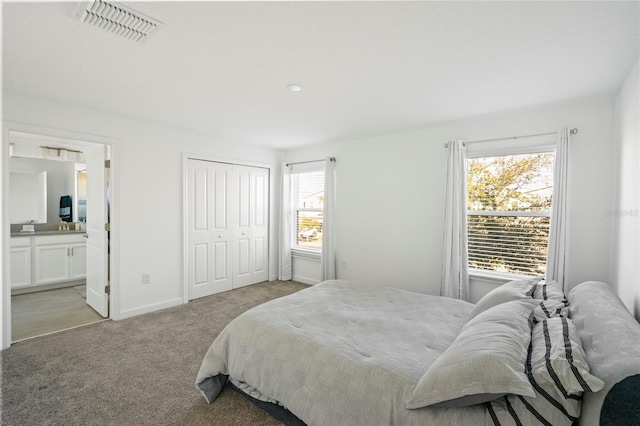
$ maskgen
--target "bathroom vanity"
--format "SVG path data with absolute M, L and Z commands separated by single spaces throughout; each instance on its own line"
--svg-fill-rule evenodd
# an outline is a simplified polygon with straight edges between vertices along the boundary
M 86 241 L 84 231 L 42 231 L 31 233 L 12 233 L 10 245 L 11 288 L 13 292 L 25 292 L 72 285 L 86 278 Z

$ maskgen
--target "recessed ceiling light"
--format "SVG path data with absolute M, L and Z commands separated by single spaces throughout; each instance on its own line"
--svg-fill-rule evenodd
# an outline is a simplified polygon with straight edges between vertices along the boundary
M 288 90 L 292 92 L 298 92 L 302 90 L 302 88 L 300 85 L 296 84 L 289 84 L 287 87 Z

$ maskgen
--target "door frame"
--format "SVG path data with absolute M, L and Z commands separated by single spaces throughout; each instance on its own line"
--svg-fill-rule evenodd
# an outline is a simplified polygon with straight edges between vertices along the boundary
M 11 297 L 10 274 L 10 223 L 8 206 L 9 202 L 9 155 L 10 151 L 9 132 L 16 131 L 40 135 L 51 138 L 56 138 L 76 143 L 91 143 L 109 146 L 111 163 L 110 172 L 111 193 L 110 204 L 110 261 L 108 266 L 110 277 L 110 313 L 109 318 L 118 319 L 119 307 L 119 239 L 118 178 L 118 145 L 120 140 L 116 138 L 50 127 L 27 123 L 3 120 L 2 145 L 0 152 L 0 161 L 2 165 L 2 172 L 0 176 L 2 191 L 2 201 L 0 234 L 1 244 L 0 249 L 2 285 L 0 292 L 0 337 L 1 349 L 5 349 L 11 346 Z
M 182 255 L 183 297 L 183 303 L 189 303 L 188 261 L 188 223 L 187 219 L 188 211 L 188 201 L 187 197 L 188 187 L 188 160 L 196 160 L 221 163 L 235 165 L 263 168 L 269 170 L 269 195 L 268 242 L 268 251 L 269 261 L 267 266 L 268 270 L 268 279 L 272 282 L 272 271 L 271 264 L 272 260 L 276 254 L 273 245 L 272 236 L 274 235 L 273 228 L 274 222 L 273 215 L 274 172 L 275 166 L 271 164 L 239 160 L 218 157 L 200 154 L 190 153 L 183 152 L 183 196 L 182 204 L 183 208 L 182 219 L 183 244 Z

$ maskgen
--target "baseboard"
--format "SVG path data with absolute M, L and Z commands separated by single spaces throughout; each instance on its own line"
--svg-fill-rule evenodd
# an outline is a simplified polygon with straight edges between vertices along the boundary
M 295 275 L 292 276 L 292 280 L 298 282 L 305 284 L 312 285 L 316 284 L 320 282 L 319 280 L 293 274 Z
M 118 316 L 111 315 L 112 319 L 117 319 L 119 320 L 136 316 L 156 311 L 181 305 L 183 304 L 183 298 L 177 298 L 171 300 L 155 304 L 148 305 L 137 308 L 121 311 Z

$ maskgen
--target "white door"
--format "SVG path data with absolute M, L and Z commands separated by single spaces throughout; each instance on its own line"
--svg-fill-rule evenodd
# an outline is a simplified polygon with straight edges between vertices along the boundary
M 189 159 L 187 166 L 187 244 L 188 296 L 189 300 L 232 289 L 232 277 L 231 273 L 232 261 L 231 241 L 232 235 L 229 224 L 231 218 L 229 201 L 232 175 L 232 165 L 218 163 Z
M 188 296 L 189 300 L 268 280 L 268 215 L 269 173 L 268 169 L 189 159 L 187 163 L 187 210 L 187 264 Z
M 87 170 L 86 231 L 86 257 L 87 261 L 86 268 L 86 302 L 103 317 L 108 317 L 109 297 L 106 291 L 107 281 L 108 243 L 105 225 L 108 221 L 107 212 L 107 176 L 108 170 L 105 166 L 106 154 L 106 146 L 100 145 L 95 147 L 87 148 L 85 152 Z
M 234 175 L 237 177 L 237 184 L 233 189 L 237 195 L 232 201 L 236 208 L 232 209 L 235 214 L 234 221 L 236 225 L 236 237 L 234 240 L 234 261 L 233 288 L 236 288 L 252 284 L 251 263 L 252 259 L 251 250 L 252 237 L 251 220 L 252 198 L 252 183 L 251 168 L 236 166 Z
M 236 166 L 238 178 L 238 199 L 236 203 L 238 207 L 236 248 L 235 252 L 237 259 L 234 264 L 233 288 L 236 288 L 268 280 L 268 208 L 269 170 L 264 168 L 241 166 Z

